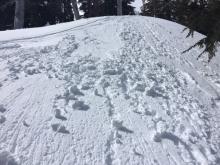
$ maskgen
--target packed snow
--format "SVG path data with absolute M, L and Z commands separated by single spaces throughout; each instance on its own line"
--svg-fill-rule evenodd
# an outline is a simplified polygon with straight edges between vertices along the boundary
M 87 165 L 98 164 L 115 165 L 123 164 L 138 165 L 215 165 L 220 164 L 220 53 L 208 64 L 205 55 L 200 59 L 196 59 L 202 50 L 195 48 L 184 54 L 181 53 L 194 43 L 204 36 L 196 32 L 194 38 L 185 38 L 186 34 L 181 31 L 185 28 L 178 24 L 155 18 L 135 16 L 126 16 L 122 17 L 104 17 L 82 20 L 48 27 L 0 32 L 0 165 Z

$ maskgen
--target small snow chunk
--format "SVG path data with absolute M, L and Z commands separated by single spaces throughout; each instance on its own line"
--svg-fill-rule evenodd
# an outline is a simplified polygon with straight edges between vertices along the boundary
M 113 120 L 112 122 L 113 128 L 114 126 L 117 130 L 127 133 L 133 133 L 133 131 L 129 129 L 124 126 L 123 125 L 123 121 Z
M 145 109 L 145 115 L 150 116 L 155 116 L 156 115 L 156 111 L 155 110 L 151 110 Z
M 4 123 L 6 120 L 6 118 L 5 117 L 1 115 L 0 118 L 0 124 Z
M 110 86 L 110 84 L 107 80 L 103 79 L 100 83 L 103 88 L 106 88 Z
M 31 126 L 25 121 L 23 121 L 23 125 L 26 127 L 27 127 Z
M 18 66 L 12 66 L 9 68 L 9 72 L 10 71 L 14 73 L 19 73 L 21 68 Z
M 88 70 L 96 70 L 96 66 L 92 65 L 88 65 L 90 66 L 87 66 Z
M 86 85 L 82 85 L 81 89 L 84 90 L 89 90 L 90 88 L 90 86 Z
M 99 93 L 98 89 L 95 89 L 94 94 L 97 96 L 102 97 L 103 95 Z
M 77 100 L 77 99 L 74 95 L 70 95 L 66 98 L 69 100 Z
M 88 90 L 92 88 L 92 85 L 88 82 L 81 85 L 81 90 Z
M 70 133 L 66 128 L 66 127 L 60 124 L 52 124 L 51 127 L 52 125 L 52 129 L 53 131 L 65 134 L 69 134 Z
M 154 141 L 157 142 L 161 142 L 162 141 L 161 134 L 160 133 L 156 133 L 153 138 Z
M 162 132 L 160 133 L 158 132 L 154 135 L 153 140 L 156 142 L 160 142 L 164 139 L 166 139 L 171 141 L 175 144 L 173 145 L 178 145 L 180 141 L 183 145 L 186 145 L 184 142 L 179 139 L 179 137 L 178 137 L 172 133 L 168 132 Z
M 168 99 L 168 96 L 163 95 L 165 94 L 165 91 L 160 87 L 155 86 L 153 87 L 149 90 L 147 91 L 147 95 L 153 97 L 153 98 L 160 97 L 166 99 Z
M 6 110 L 3 105 L 0 105 L 0 112 L 3 113 L 6 111 Z
M 26 71 L 27 74 L 30 75 L 38 74 L 40 72 L 35 68 L 28 68 Z
M 70 89 L 70 90 L 74 95 L 83 96 L 85 95 L 79 90 L 77 86 L 72 86 Z
M 85 101 L 77 101 L 73 104 L 72 108 L 73 106 L 73 109 L 85 111 L 87 111 L 90 107 L 83 102 Z
M 135 150 L 137 149 L 133 148 L 133 153 L 137 156 L 143 157 L 143 155 L 137 151 Z
M 220 80 L 216 80 L 218 81 L 215 81 L 215 84 L 219 86 L 220 84 Z
M 62 120 L 66 120 L 68 119 L 61 114 L 61 110 L 60 109 L 56 109 L 55 112 L 55 117 L 58 119 Z
M 146 85 L 145 84 L 137 83 L 134 88 L 136 91 L 144 92 L 146 87 Z
M 77 99 L 74 94 L 70 93 L 68 89 L 64 94 L 63 96 L 67 103 L 71 100 L 77 100 Z M 62 98 L 61 96 L 60 98 Z
M 23 91 L 24 89 L 25 88 L 21 87 L 16 90 L 18 91 Z
M 48 74 L 48 78 L 51 79 L 54 77 L 50 74 Z
M 105 70 L 103 74 L 106 75 L 118 75 L 122 73 L 123 72 L 119 70 L 109 69 L 110 70 Z

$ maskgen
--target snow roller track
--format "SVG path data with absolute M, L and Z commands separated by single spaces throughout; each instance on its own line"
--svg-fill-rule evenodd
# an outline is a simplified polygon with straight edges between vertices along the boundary
M 6 165 L 7 160 L 14 165 L 35 165 L 103 164 L 109 165 L 122 164 L 178 164 L 182 165 L 189 164 L 195 165 L 200 164 L 219 164 L 218 131 L 219 123 L 213 115 L 219 108 L 218 96 L 220 90 L 208 80 L 205 86 L 195 76 L 189 73 L 190 69 L 197 73 L 195 65 L 187 58 L 182 55 L 172 40 L 176 38 L 162 28 L 163 23 L 152 18 L 134 17 L 107 17 L 98 19 L 96 23 L 77 30 L 73 27 L 63 33 L 52 34 L 48 37 L 56 42 L 48 42 L 46 36 L 23 40 L 4 43 L 4 47 L 0 48 L 0 164 Z M 201 80 L 205 79 L 202 75 L 198 74 Z M 213 124 L 216 129 L 212 128 Z

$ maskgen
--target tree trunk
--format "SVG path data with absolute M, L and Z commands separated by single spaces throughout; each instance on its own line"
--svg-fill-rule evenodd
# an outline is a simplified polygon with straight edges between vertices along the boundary
M 73 9 L 74 13 L 75 19 L 78 20 L 80 19 L 79 10 L 78 11 L 77 1 L 76 0 L 72 0 Z
M 14 24 L 14 29 L 18 29 L 23 28 L 24 24 L 24 16 L 25 4 L 25 0 L 15 0 L 15 9 Z
M 117 0 L 117 15 L 122 15 L 122 0 Z
M 92 12 L 91 14 L 92 10 L 91 8 L 92 4 L 91 6 L 91 0 L 88 0 L 88 18 L 92 16 Z

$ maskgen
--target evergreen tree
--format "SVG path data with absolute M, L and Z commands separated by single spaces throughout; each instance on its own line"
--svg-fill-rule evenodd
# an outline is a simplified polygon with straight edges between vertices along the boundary
M 84 13 L 84 17 L 88 18 L 89 17 L 106 16 L 117 15 L 117 0 L 79 0 L 80 4 L 81 2 L 81 6 L 80 8 Z M 135 1 L 133 0 L 122 0 L 122 15 L 133 15 L 134 13 L 134 7 L 130 4 Z
M 61 2 L 63 2 L 62 6 L 64 6 L 62 8 L 63 18 L 62 22 L 67 22 L 75 20 L 74 19 L 74 15 L 71 4 L 71 0 L 64 0 Z
M 173 7 L 175 7 L 171 10 L 173 10 L 174 16 L 174 21 L 184 25 L 186 25 L 187 20 L 188 18 L 188 14 L 189 16 L 190 11 L 188 7 L 189 0 L 177 0 L 173 3 L 175 3 Z
M 64 22 L 72 21 L 74 20 L 74 16 L 72 2 L 71 0 L 25 0 L 24 24 L 24 27 L 39 27 L 44 26 L 47 24 L 54 24 Z M 12 29 L 14 27 L 15 5 L 15 0 L 0 0 L 0 30 Z
M 142 15 L 151 16 L 152 16 L 169 20 L 174 20 L 175 16 L 174 15 L 175 1 L 173 0 L 149 0 L 145 2 L 142 8 Z
M 199 46 L 199 47 L 204 49 L 204 50 L 199 56 L 199 57 L 206 52 L 208 53 L 208 57 L 209 61 L 214 57 L 220 42 L 220 29 L 219 31 L 220 23 L 220 1 L 218 0 L 213 0 L 205 1 L 199 0 L 201 1 L 196 1 L 192 2 L 189 6 L 192 8 L 192 12 L 189 14 L 189 18 L 187 22 L 187 25 L 189 29 L 188 37 L 193 35 L 194 31 L 196 30 L 201 32 L 207 36 L 205 37 L 192 46 L 187 50 L 184 52 L 188 51 L 194 47 Z
M 79 3 L 81 3 L 80 10 L 82 10 L 84 13 L 84 17 L 87 18 L 91 17 L 95 17 L 103 15 L 103 1 L 101 0 L 79 0 Z
M 14 27 L 14 22 L 15 6 L 15 1 L 13 0 L 0 0 L 0 30 L 13 29 Z
M 104 5 L 104 15 L 117 15 L 117 0 L 105 0 Z M 122 15 L 132 15 L 136 14 L 134 12 L 134 8 L 135 7 L 131 6 L 132 2 L 134 2 L 134 0 L 123 0 L 122 3 Z
M 28 0 L 28 2 L 26 10 L 26 24 L 25 22 L 26 27 L 34 27 L 43 26 L 47 24 L 54 24 L 64 22 L 72 21 L 74 20 L 74 16 L 72 7 L 71 0 L 37 0 L 39 1 L 32 0 Z

